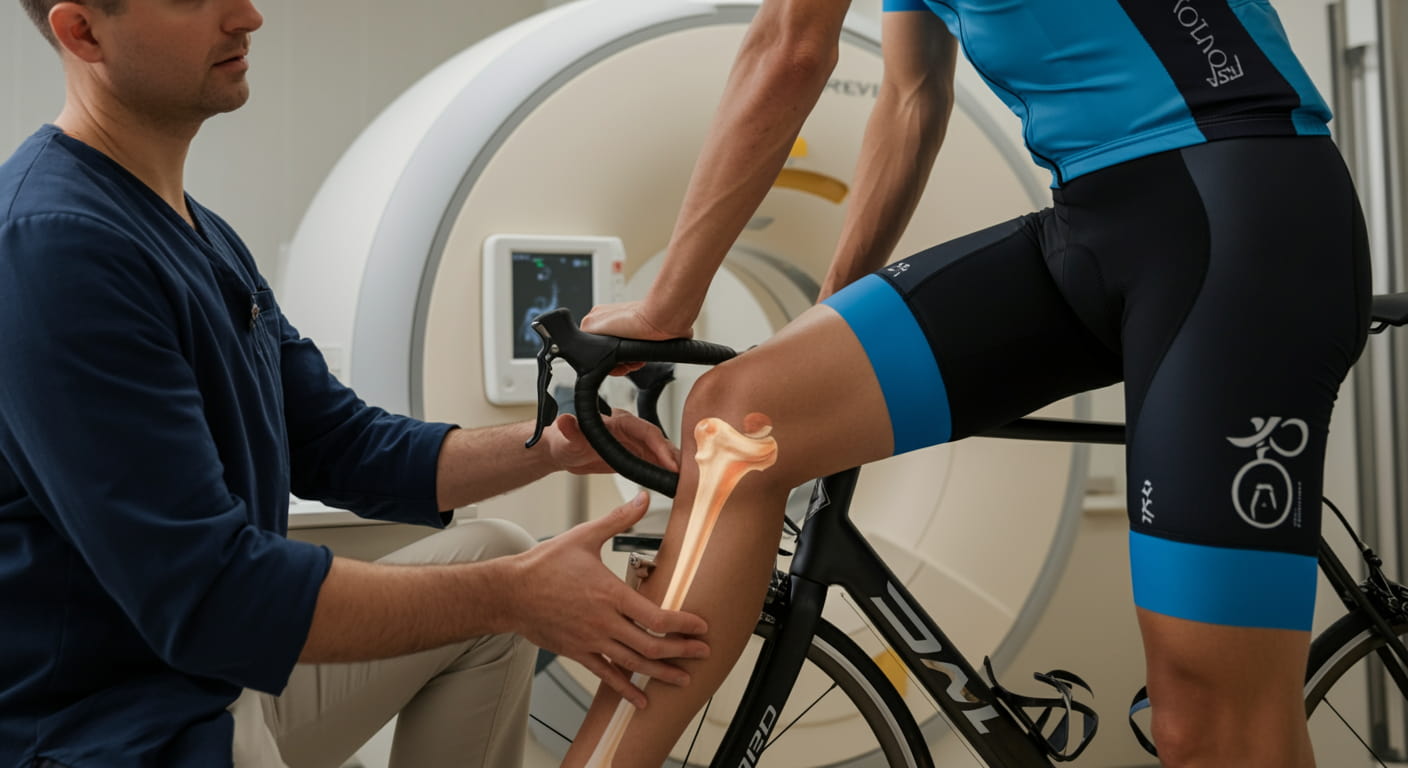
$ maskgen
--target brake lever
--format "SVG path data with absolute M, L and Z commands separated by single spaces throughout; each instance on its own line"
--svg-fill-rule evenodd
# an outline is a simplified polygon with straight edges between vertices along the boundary
M 538 407 L 535 427 L 533 435 L 525 444 L 525 448 L 531 448 L 541 440 L 544 430 L 554 422 L 559 412 L 556 399 L 550 395 L 549 386 L 552 376 L 552 366 L 554 361 L 560 357 L 560 348 L 543 322 L 541 318 L 531 323 L 531 327 L 543 342 L 536 357 L 538 370 L 537 385 L 537 397 Z M 599 394 L 597 400 L 597 409 L 604 416 L 611 416 L 612 408 Z
M 539 442 L 545 429 L 555 421 L 558 411 L 556 400 L 550 395 L 548 387 L 550 383 L 552 363 L 556 358 L 556 346 L 552 341 L 551 336 L 541 324 L 534 322 L 531 327 L 542 338 L 542 346 L 536 356 L 538 370 L 537 383 L 537 415 L 534 433 L 524 446 L 530 449 Z

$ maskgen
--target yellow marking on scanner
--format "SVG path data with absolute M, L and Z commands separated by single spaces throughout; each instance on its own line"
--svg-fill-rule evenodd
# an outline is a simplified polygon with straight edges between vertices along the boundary
M 906 694 L 908 679 L 905 666 L 899 656 L 891 649 L 887 649 L 872 659 L 902 697 Z
M 843 182 L 833 177 L 814 172 L 787 168 L 782 170 L 774 184 L 774 187 L 788 188 L 812 194 L 838 204 L 842 202 L 848 193 L 848 186 Z
M 779 174 L 773 186 L 790 189 L 812 194 L 837 204 L 841 203 L 848 193 L 848 186 L 840 180 L 821 173 L 785 167 Z M 789 160 L 809 157 L 809 147 L 805 139 L 799 136 L 795 141 L 789 153 Z

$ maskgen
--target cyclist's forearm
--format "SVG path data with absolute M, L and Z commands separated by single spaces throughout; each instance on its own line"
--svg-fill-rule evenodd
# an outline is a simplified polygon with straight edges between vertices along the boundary
M 851 190 L 850 204 L 836 251 L 821 290 L 821 299 L 886 264 L 921 199 L 946 130 L 953 104 L 952 93 L 923 90 L 904 92 L 888 82 L 881 92 L 868 123 Z
M 837 57 L 833 32 L 823 26 L 815 30 L 785 30 L 756 22 L 748 35 L 731 74 L 690 181 L 670 242 L 665 266 L 645 302 L 651 316 L 697 314 L 711 280 L 727 252 L 772 187 L 795 142 L 802 125 L 820 95 Z

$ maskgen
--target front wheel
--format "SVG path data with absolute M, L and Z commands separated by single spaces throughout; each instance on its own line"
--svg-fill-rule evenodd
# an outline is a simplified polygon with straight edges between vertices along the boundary
M 766 768 L 933 768 L 921 731 L 900 694 L 874 661 L 839 628 L 820 620 L 807 648 L 806 660 L 782 710 L 771 722 L 768 734 L 756 742 L 761 749 L 745 758 L 744 766 Z M 737 712 L 753 666 L 774 637 L 777 624 L 787 620 L 786 609 L 763 616 L 736 667 L 700 715 L 692 721 L 665 764 L 673 768 L 702 768 L 718 762 L 714 755 L 729 728 L 751 721 Z M 534 718 L 550 728 L 534 729 L 540 743 L 561 758 L 581 721 L 595 687 L 594 678 L 557 660 L 544 664 L 534 684 Z
M 779 718 L 780 725 L 759 757 L 761 766 L 805 765 L 856 768 L 863 766 L 890 766 L 896 768 L 929 768 L 932 763 L 921 731 L 895 686 L 864 651 L 842 631 L 826 621 L 819 621 L 807 653 L 807 660 Z M 765 643 L 771 642 L 772 626 L 761 621 L 754 633 Z M 798 763 L 796 759 L 805 749 L 822 758 Z M 845 748 L 812 746 L 819 740 L 841 743 Z

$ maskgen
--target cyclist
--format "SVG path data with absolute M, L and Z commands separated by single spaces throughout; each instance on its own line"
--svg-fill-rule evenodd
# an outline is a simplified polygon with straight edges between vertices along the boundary
M 758 348 L 709 372 L 691 392 L 684 419 L 719 416 L 738 426 L 750 410 L 770 415 L 780 449 L 777 466 L 745 478 L 726 507 L 685 607 L 709 619 L 711 659 L 688 665 L 694 684 L 660 692 L 634 720 L 615 765 L 658 765 L 689 717 L 719 683 L 749 634 L 767 585 L 787 491 L 808 478 L 989 429 L 1071 394 L 1123 380 L 1126 392 L 1133 590 L 1145 647 L 1154 734 L 1165 766 L 1313 766 L 1301 696 L 1314 594 L 1323 457 L 1333 400 L 1366 337 L 1369 288 L 1366 236 L 1354 189 L 1327 128 L 1330 112 L 1294 56 L 1274 11 L 1266 0 L 1171 0 L 1165 3 L 1041 0 L 885 0 L 882 86 L 863 140 L 851 204 L 819 304 Z M 679 213 L 664 269 L 643 301 L 597 308 L 582 324 L 591 331 L 648 339 L 688 336 L 713 272 L 772 184 L 834 64 L 847 0 L 765 0 L 745 37 Z M 958 48 L 1020 118 L 1032 158 L 1053 175 L 1053 206 L 884 265 L 916 206 L 950 118 Z M 667 584 L 698 475 L 689 462 L 649 595 L 658 600 Z M 615 705 L 615 694 L 603 688 L 566 764 L 581 764 Z

